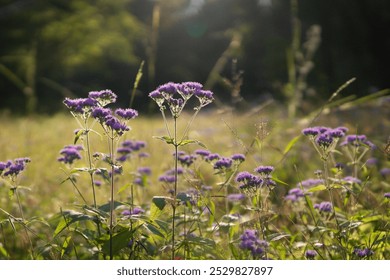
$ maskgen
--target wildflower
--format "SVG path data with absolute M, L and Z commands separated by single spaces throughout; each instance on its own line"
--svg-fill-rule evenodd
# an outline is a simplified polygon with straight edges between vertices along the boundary
M 138 116 L 138 112 L 136 110 L 132 109 L 117 109 L 116 111 L 115 109 L 115 114 L 120 117 L 126 120 L 134 119 L 134 118 Z
M 308 259 L 313 259 L 317 256 L 317 252 L 314 250 L 307 250 L 305 253 L 305 257 Z
M 240 193 L 236 193 L 234 194 L 230 194 L 226 197 L 228 201 L 233 202 L 240 202 L 240 201 L 245 199 L 245 195 Z
M 317 137 L 316 142 L 319 146 L 325 150 L 333 143 L 333 139 L 331 135 L 329 134 L 324 134 L 326 133 L 322 134 L 321 134 Z
M 88 97 L 91 99 L 96 100 L 99 104 L 99 105 L 103 107 L 111 103 L 113 103 L 116 101 L 117 97 L 116 93 L 115 95 L 111 90 L 105 89 L 107 90 L 95 91 L 90 91 Z
M 347 135 L 345 140 L 341 143 L 339 144 L 342 146 L 351 145 L 356 147 L 365 146 L 371 149 L 375 149 L 375 145 L 367 139 L 366 135 Z
M 390 199 L 390 192 L 386 193 L 384 193 L 384 197 Z
M 221 158 L 219 154 L 215 153 L 211 153 L 213 154 L 209 154 L 205 159 L 208 163 L 209 162 L 216 160 L 219 160 Z
M 151 173 L 152 172 L 150 167 L 140 167 L 137 169 L 138 173 L 145 175 L 150 175 Z
M 290 190 L 289 191 L 285 198 L 287 200 L 289 200 L 293 202 L 296 202 L 299 198 L 304 197 L 304 192 L 299 188 L 294 188 Z
M 67 164 L 71 164 L 76 160 L 81 159 L 81 155 L 79 151 L 83 150 L 83 148 L 81 146 L 77 145 L 66 145 L 60 152 L 60 154 L 63 156 L 58 158 L 58 161 L 63 162 Z
M 390 176 L 390 168 L 383 168 L 380 170 L 380 174 L 384 177 L 388 176 L 389 174 Z
M 320 130 L 316 127 L 308 127 L 310 128 L 306 128 L 302 130 L 302 134 L 306 135 L 304 136 L 314 137 L 318 135 L 319 133 L 320 135 Z
M 328 213 L 332 212 L 332 204 L 333 203 L 329 202 L 324 201 L 326 202 L 322 202 L 319 204 L 314 204 L 314 208 L 319 210 L 321 212 L 330 212 Z
M 309 179 L 302 181 L 297 184 L 297 187 L 301 186 L 300 185 L 305 188 L 308 188 L 323 184 L 324 184 L 324 180 L 322 179 Z
M 355 248 L 357 249 L 353 249 L 355 250 L 352 252 L 360 258 L 368 257 L 374 254 L 374 251 L 368 248 L 363 249 Z
M 371 158 L 367 159 L 366 164 L 368 166 L 373 167 L 371 166 L 376 166 L 378 163 L 378 159 L 373 157 L 374 158 Z
M 183 166 L 187 166 L 188 167 L 193 163 L 196 158 L 196 156 L 191 155 L 187 155 L 183 154 L 185 155 L 180 155 L 178 156 L 178 160 Z
M 163 175 L 161 176 L 157 179 L 161 182 L 170 183 L 174 183 L 176 181 L 175 176 L 171 175 Z
M 124 216 L 129 216 L 142 214 L 146 211 L 145 210 L 139 207 L 135 207 L 131 210 L 126 210 L 122 211 L 121 215 L 122 214 Z
M 346 176 L 348 177 L 343 178 L 343 180 L 351 184 L 356 183 L 356 184 L 360 184 L 363 182 L 359 179 L 351 176 Z
M 199 149 L 194 152 L 195 154 L 200 156 L 202 157 L 206 157 L 210 155 L 211 154 L 210 151 L 201 149 Z
M 91 111 L 93 107 L 97 105 L 97 101 L 95 99 L 89 98 L 79 98 L 75 99 L 65 98 L 66 99 L 62 102 L 70 109 L 71 112 L 80 114 L 87 113 Z
M 230 168 L 232 164 L 232 160 L 229 158 L 221 157 L 223 158 L 221 158 L 217 161 L 216 161 L 214 165 L 214 169 L 221 169 L 219 170 Z
M 254 170 L 264 176 L 265 175 L 269 175 L 274 169 L 274 167 L 272 166 L 259 166 Z
M 198 99 L 200 103 L 200 106 L 198 107 L 203 107 L 209 104 L 214 100 L 212 92 L 207 90 L 203 90 L 199 91 L 194 93 L 194 94 Z
M 30 158 L 24 157 L 26 158 L 17 158 L 12 161 L 13 160 L 8 160 L 6 163 L 2 162 L 0 162 L 0 175 L 7 176 L 11 176 L 13 177 L 19 175 L 20 173 L 21 172 L 25 170 L 26 166 L 27 163 L 31 162 Z
M 199 83 L 195 82 L 186 82 L 179 84 L 177 87 L 177 89 L 179 93 L 185 100 L 190 98 L 193 94 L 198 93 L 203 87 L 203 85 Z
M 257 231 L 248 229 L 244 231 L 244 232 L 240 237 L 240 248 L 245 250 L 249 250 L 254 258 L 260 257 L 264 254 L 266 249 L 269 245 L 266 241 L 258 239 L 257 236 Z
M 212 190 L 214 188 L 211 186 L 207 186 L 203 185 L 201 188 L 201 190 L 207 192 Z
M 262 185 L 263 181 L 262 179 L 246 171 L 245 171 L 238 173 L 236 177 L 236 181 L 242 183 L 239 187 L 241 189 L 247 189 L 255 187 L 259 187 Z
M 106 117 L 105 121 L 105 125 L 114 131 L 120 136 L 126 131 L 128 131 L 131 129 L 125 125 L 126 124 L 120 122 L 116 117 L 111 115 L 111 116 Z
M 245 155 L 241 154 L 235 154 L 231 156 L 231 159 L 236 162 L 241 163 L 244 161 L 245 161 Z
M 341 128 L 335 128 L 337 129 L 332 129 L 328 130 L 327 134 L 328 133 L 332 138 L 342 138 L 345 134 L 345 129 Z

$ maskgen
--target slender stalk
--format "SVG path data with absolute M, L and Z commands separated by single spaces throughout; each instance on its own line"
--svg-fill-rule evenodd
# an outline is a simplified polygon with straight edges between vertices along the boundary
M 14 188 L 15 196 L 16 196 L 19 209 L 21 217 L 24 224 L 25 220 L 24 215 L 21 203 L 19 194 L 16 187 Z M 27 237 L 30 247 L 32 260 L 33 259 L 35 259 L 34 253 L 33 250 L 33 246 L 32 241 L 29 234 L 27 229 L 27 225 L 25 225 L 24 228 L 26 237 Z
M 111 163 L 111 173 L 110 180 L 111 185 L 110 204 L 110 216 L 109 235 L 110 235 L 109 240 L 109 244 L 110 260 L 114 259 L 113 258 L 113 246 L 112 242 L 113 234 L 113 227 L 114 197 L 114 174 L 115 170 L 114 165 L 115 160 L 114 159 L 114 133 L 112 129 L 111 131 L 111 135 L 109 145 L 109 151 Z
M 174 163 L 175 167 L 174 168 L 175 170 L 174 175 L 175 179 L 174 186 L 173 202 L 172 215 L 172 260 L 176 259 L 175 258 L 175 224 L 176 206 L 176 202 L 178 183 L 178 153 L 177 132 L 177 119 L 178 118 L 174 117 L 174 140 L 175 154 Z

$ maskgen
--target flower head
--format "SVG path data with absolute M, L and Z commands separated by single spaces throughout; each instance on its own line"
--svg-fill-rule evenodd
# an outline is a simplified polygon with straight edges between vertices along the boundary
M 328 213 L 332 212 L 332 203 L 330 202 L 325 201 L 318 204 L 314 204 L 314 208 L 319 210 L 321 212 L 328 212 Z
M 317 256 L 317 252 L 314 250 L 307 250 L 305 253 L 305 257 L 308 259 L 313 259 Z
M 255 172 L 257 172 L 261 174 L 262 175 L 269 175 L 274 169 L 274 167 L 272 166 L 257 166 L 259 167 L 255 168 Z
M 218 169 L 220 170 L 227 169 L 231 167 L 233 162 L 232 163 L 232 159 L 223 157 L 221 158 L 215 162 L 214 167 L 214 169 Z
M 239 202 L 245 199 L 246 196 L 244 194 L 238 193 L 234 193 L 236 194 L 229 194 L 226 198 L 228 201 L 233 202 Z
M 286 195 L 285 199 L 294 202 L 298 201 L 299 198 L 304 197 L 304 192 L 299 188 L 294 188 L 290 190 L 289 191 L 287 195 Z
M 119 136 L 123 135 L 125 131 L 129 131 L 131 129 L 123 123 L 120 122 L 119 119 L 114 116 L 111 115 L 111 116 L 106 117 L 105 122 L 104 122 L 106 126 L 116 132 Z
M 353 253 L 356 255 L 360 258 L 368 257 L 374 254 L 374 251 L 368 248 L 361 249 L 357 248 L 355 249 L 354 249 Z
M 67 164 L 71 164 L 76 160 L 82 159 L 81 158 L 81 156 L 80 151 L 84 149 L 81 146 L 77 145 L 66 145 L 60 152 L 60 154 L 63 156 L 58 158 L 58 161 L 63 162 Z
M 0 175 L 14 177 L 18 175 L 24 170 L 25 170 L 27 163 L 31 162 L 30 158 L 24 157 L 26 158 L 17 158 L 13 160 L 8 160 L 5 164 L 4 162 L 0 162 Z
M 79 98 L 75 99 L 65 98 L 66 99 L 62 102 L 70 109 L 70 111 L 77 114 L 81 114 L 90 113 L 95 106 L 97 105 L 97 101 L 91 98 Z
M 244 232 L 240 237 L 240 248 L 244 250 L 249 250 L 254 258 L 258 258 L 262 256 L 269 245 L 266 241 L 258 239 L 257 235 L 258 235 L 257 231 L 248 229 L 244 231 Z
M 111 103 L 113 103 L 116 101 L 117 97 L 116 93 L 115 95 L 111 90 L 105 89 L 107 90 L 95 91 L 90 91 L 88 97 L 95 100 L 99 103 L 99 105 L 103 107 Z
M 138 116 L 138 112 L 136 110 L 128 108 L 129 109 L 122 109 L 118 108 L 120 109 L 115 110 L 115 114 L 120 117 L 126 120 L 134 119 L 134 118 Z

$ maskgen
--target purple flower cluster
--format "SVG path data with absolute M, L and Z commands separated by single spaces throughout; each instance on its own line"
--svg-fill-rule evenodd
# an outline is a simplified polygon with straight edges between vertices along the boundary
M 199 102 L 199 106 L 195 108 L 197 110 L 209 104 L 214 100 L 212 92 L 207 90 L 203 90 L 203 85 L 199 83 L 195 82 L 188 82 L 178 83 L 168 82 L 168 83 L 161 85 L 155 90 L 149 93 L 149 97 L 153 99 L 157 104 L 161 110 L 165 110 L 165 104 L 167 104 L 171 112 L 173 117 L 177 118 L 180 114 L 184 107 L 187 101 L 193 96 L 197 98 Z
M 13 160 L 9 160 L 5 162 L 0 162 L 0 175 L 3 176 L 8 176 L 15 177 L 26 168 L 27 163 L 31 162 L 30 158 L 25 157 L 23 158 L 17 158 Z
M 72 99 L 66 98 L 63 103 L 68 107 L 73 114 L 77 115 L 81 115 L 83 119 L 87 119 L 91 116 L 97 120 L 103 127 L 111 130 L 116 132 L 120 136 L 130 129 L 121 119 L 125 121 L 132 119 L 138 116 L 138 112 L 133 109 L 118 109 L 113 113 L 111 109 L 105 108 L 103 107 L 116 101 L 117 96 L 113 92 L 109 90 L 103 90 L 101 91 L 93 91 L 89 93 L 88 98 L 82 98 Z
M 62 156 L 58 158 L 58 161 L 63 162 L 67 164 L 73 164 L 74 161 L 77 160 L 81 159 L 81 156 L 80 151 L 83 150 L 82 146 L 78 145 L 66 145 L 60 152 L 60 153 Z
M 302 196 L 303 198 L 305 194 L 304 193 L 301 188 L 294 188 L 290 190 L 289 190 L 287 195 L 285 197 L 286 200 L 290 200 L 290 201 L 294 202 L 298 201 Z
M 132 153 L 137 152 L 146 147 L 146 142 L 142 141 L 134 140 L 126 140 L 122 142 L 117 150 L 117 155 L 118 153 L 117 159 L 118 161 L 123 162 L 130 158 L 132 154 Z
M 134 180 L 134 184 L 138 185 L 144 188 L 147 183 L 147 177 L 151 175 L 152 171 L 150 167 L 139 167 L 137 170 L 136 177 Z
M 238 187 L 243 190 L 261 187 L 262 183 L 263 185 L 263 181 L 261 178 L 246 171 L 244 171 L 239 173 L 238 173 L 236 177 L 236 182 L 240 183 L 242 184 Z
M 375 145 L 367 139 L 366 135 L 347 135 L 345 139 L 340 145 L 343 146 L 352 145 L 350 146 L 358 147 L 362 146 L 367 147 L 371 149 L 375 149 Z
M 348 131 L 348 129 L 344 127 L 331 128 L 327 127 L 317 126 L 316 127 L 312 127 L 306 128 L 302 130 L 302 134 L 309 137 L 309 138 L 317 143 L 319 147 L 320 147 L 325 150 L 327 150 L 332 144 L 337 142 L 340 138 L 344 137 L 346 132 Z
M 301 186 L 305 188 L 308 188 L 323 184 L 324 184 L 324 180 L 322 179 L 314 179 L 310 178 L 310 179 L 305 180 L 298 183 L 297 186 L 297 187 Z
M 360 258 L 368 257 L 373 255 L 374 253 L 374 251 L 368 248 L 361 249 L 357 248 L 355 249 L 354 249 L 353 253 Z
M 235 194 L 230 194 L 225 198 L 229 201 L 234 203 L 235 202 L 239 202 L 245 199 L 247 197 L 243 194 L 239 193 L 233 193 Z
M 261 174 L 262 176 L 266 176 L 270 175 L 270 174 L 274 169 L 274 167 L 272 166 L 257 166 L 259 167 L 255 168 L 255 172 L 257 172 Z
M 256 230 L 252 230 L 248 229 L 244 231 L 244 232 L 240 237 L 240 248 L 244 250 L 249 250 L 252 254 L 253 258 L 257 258 L 262 257 L 266 250 L 269 245 L 265 240 L 261 240 L 256 236 L 258 235 Z
M 305 257 L 308 259 L 313 259 L 317 256 L 317 252 L 314 250 L 307 250 L 305 253 Z
M 390 192 L 386 192 L 388 193 L 384 193 L 384 197 L 390 199 Z
M 188 167 L 192 165 L 196 159 L 197 158 L 196 155 L 189 155 L 183 152 L 179 152 L 181 153 L 178 153 L 178 160 L 182 166 L 184 166 Z
M 220 157 L 214 164 L 214 169 L 220 170 L 224 170 L 230 168 L 232 166 L 233 162 L 231 158 L 224 157 Z
M 318 204 L 314 204 L 314 208 L 319 210 L 321 212 L 328 212 L 328 213 L 332 212 L 332 203 L 330 202 L 325 201 Z
M 126 210 L 122 211 L 121 215 L 122 214 L 124 216 L 130 216 L 142 214 L 146 211 L 145 210 L 139 207 L 134 207 L 134 208 L 130 210 Z

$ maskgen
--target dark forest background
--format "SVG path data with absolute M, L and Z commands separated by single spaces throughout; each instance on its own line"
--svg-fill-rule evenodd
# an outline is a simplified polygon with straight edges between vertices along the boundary
M 358 78 L 349 88 L 348 94 L 363 96 L 390 86 L 389 72 L 390 28 L 390 1 L 382 0 L 147 0 L 0 0 L 0 111 L 9 111 L 17 114 L 40 113 L 53 113 L 63 109 L 62 100 L 66 97 L 85 97 L 90 90 L 112 89 L 119 97 L 120 106 L 128 104 L 136 75 L 142 61 L 144 61 L 142 78 L 137 90 L 133 107 L 139 110 L 149 109 L 147 94 L 160 84 L 167 82 L 197 81 L 214 91 L 220 103 L 238 105 L 243 103 L 258 104 L 270 98 L 286 103 L 294 92 L 300 94 L 299 102 L 317 103 L 328 98 L 334 90 L 352 77 Z

